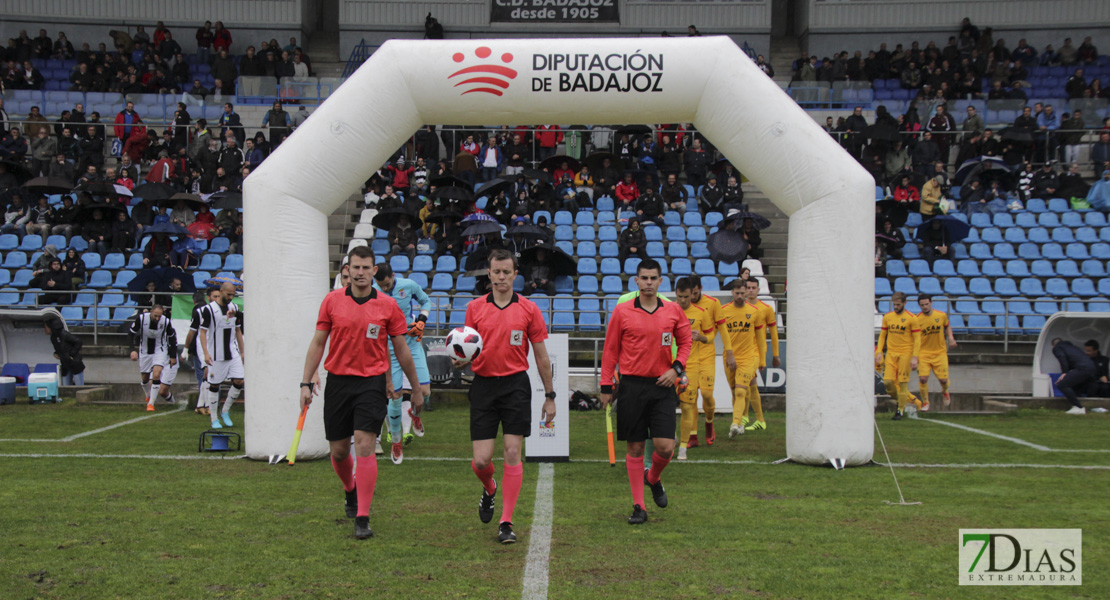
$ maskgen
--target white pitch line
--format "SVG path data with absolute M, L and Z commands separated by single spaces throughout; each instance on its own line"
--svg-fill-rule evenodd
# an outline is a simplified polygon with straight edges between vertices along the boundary
M 522 600 L 546 600 L 548 588 L 548 575 L 553 517 L 553 487 L 554 467 L 552 463 L 544 463 L 539 466 L 532 526 L 530 532 L 530 540 L 523 579 Z
M 919 418 L 918 421 L 944 425 L 971 432 L 987 436 L 1021 445 L 1045 452 L 1078 453 L 1109 453 L 1110 449 L 1056 449 L 1026 441 L 1021 439 L 1002 435 L 982 430 L 959 424 L 932 418 L 926 419 Z
M 891 465 L 882 465 L 904 468 L 957 468 L 961 469 L 976 468 L 1023 468 L 1046 469 L 1068 469 L 1091 470 L 1110 470 L 1110 465 L 1070 465 L 1048 464 L 1007 464 L 1003 463 L 995 464 L 974 463 L 962 464 L 924 464 L 894 463 Z
M 100 433 L 153 418 L 165 416 L 178 413 L 185 410 L 188 406 L 182 406 L 172 411 L 164 412 L 160 412 L 153 415 L 147 415 L 93 430 L 80 433 L 63 438 L 55 439 L 0 439 L 0 442 L 44 442 L 61 443 L 70 442 L 88 436 Z
M 84 458 L 107 459 L 135 459 L 158 460 L 234 460 L 246 458 L 246 455 L 223 456 L 203 455 L 143 455 L 109 454 L 76 453 L 72 454 L 20 453 L 10 453 L 8 454 L 0 454 L 0 458 Z

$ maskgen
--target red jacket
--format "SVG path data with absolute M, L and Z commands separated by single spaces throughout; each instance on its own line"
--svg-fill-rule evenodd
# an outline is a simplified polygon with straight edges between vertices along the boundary
M 622 180 L 615 187 L 615 195 L 617 200 L 623 202 L 634 202 L 639 197 L 640 193 L 635 182 L 627 183 Z
M 133 126 L 130 137 L 126 138 L 123 148 L 123 152 L 128 155 L 134 164 L 139 164 L 150 143 L 145 126 Z M 122 127 L 117 126 L 117 129 L 122 129 Z
M 129 125 L 132 126 L 142 124 L 143 122 L 137 112 L 133 112 L 132 122 L 129 124 L 126 122 L 125 111 L 120 111 L 117 115 L 114 121 L 115 125 L 114 130 L 115 134 L 118 139 L 126 141 L 128 137 L 125 132 L 125 127 Z
M 217 54 L 221 49 L 230 51 L 229 48 L 232 44 L 232 37 L 228 29 L 225 28 L 214 32 L 213 45 Z
M 563 141 L 564 137 L 560 127 L 556 125 L 544 125 L 539 127 L 535 135 L 538 142 L 541 147 L 553 148 Z
M 156 183 L 169 183 L 175 176 L 175 171 L 173 162 L 168 158 L 161 158 L 152 165 L 145 179 L 147 182 Z
M 911 185 L 907 188 L 903 188 L 900 186 L 895 187 L 893 191 L 893 199 L 899 202 L 909 202 L 920 201 L 920 197 L 918 189 L 915 186 Z

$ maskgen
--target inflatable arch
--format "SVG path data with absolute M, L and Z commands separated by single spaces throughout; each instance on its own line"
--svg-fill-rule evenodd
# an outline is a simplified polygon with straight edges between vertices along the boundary
M 873 179 L 727 37 L 700 38 L 389 41 L 348 80 L 245 182 L 245 267 L 252 327 L 246 338 L 246 366 L 251 398 L 246 415 L 247 455 L 259 459 L 286 452 L 292 434 L 305 353 L 328 281 L 327 218 L 416 130 L 427 122 L 492 126 L 502 124 L 691 122 L 790 218 L 788 261 L 790 342 L 787 352 L 792 374 L 787 401 L 787 454 L 797 462 L 823 465 L 836 458 L 849 466 L 869 463 L 873 452 L 873 323 Z M 312 406 L 300 446 L 301 458 L 323 457 L 327 452 L 319 401 Z

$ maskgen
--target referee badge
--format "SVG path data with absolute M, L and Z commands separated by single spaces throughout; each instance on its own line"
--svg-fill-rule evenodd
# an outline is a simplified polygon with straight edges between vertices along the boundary
M 380 331 L 380 325 L 374 324 L 372 323 L 368 325 L 366 333 L 366 338 L 371 339 L 378 339 Z
M 523 345 L 524 332 L 521 330 L 512 330 L 510 334 L 510 345 L 517 346 Z
M 672 334 L 673 333 L 669 332 L 662 333 L 662 338 L 661 345 L 669 347 L 672 345 Z

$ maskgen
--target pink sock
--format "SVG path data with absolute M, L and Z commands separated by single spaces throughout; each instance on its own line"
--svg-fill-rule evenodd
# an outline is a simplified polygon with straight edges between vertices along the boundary
M 660 456 L 657 452 L 653 451 L 653 463 L 647 474 L 647 481 L 652 484 L 658 483 L 661 477 L 661 474 L 669 463 L 671 459 Z
M 500 522 L 512 522 L 513 518 L 513 514 L 519 495 L 522 484 L 523 474 L 523 464 L 519 464 L 512 466 L 507 465 L 504 467 L 503 478 L 504 489 L 502 499 L 503 505 L 503 510 Z
M 367 457 L 359 457 L 355 469 L 355 480 L 357 484 L 357 506 L 358 504 L 357 516 L 369 516 L 369 512 L 371 505 L 378 472 L 376 460 L 376 456 L 372 455 Z
M 643 457 L 633 457 L 626 454 L 626 466 L 634 503 L 644 508 L 644 461 Z
M 490 462 L 485 469 L 480 470 L 476 467 L 474 462 L 472 460 L 472 470 L 481 482 L 487 493 L 492 494 L 496 491 L 497 486 L 494 479 L 495 469 L 494 465 Z
M 352 457 L 349 453 L 346 458 L 342 461 L 337 462 L 333 456 L 331 459 L 331 463 L 336 473 L 341 480 L 345 491 L 350 491 L 355 488 L 355 483 L 353 471 L 354 466 Z

